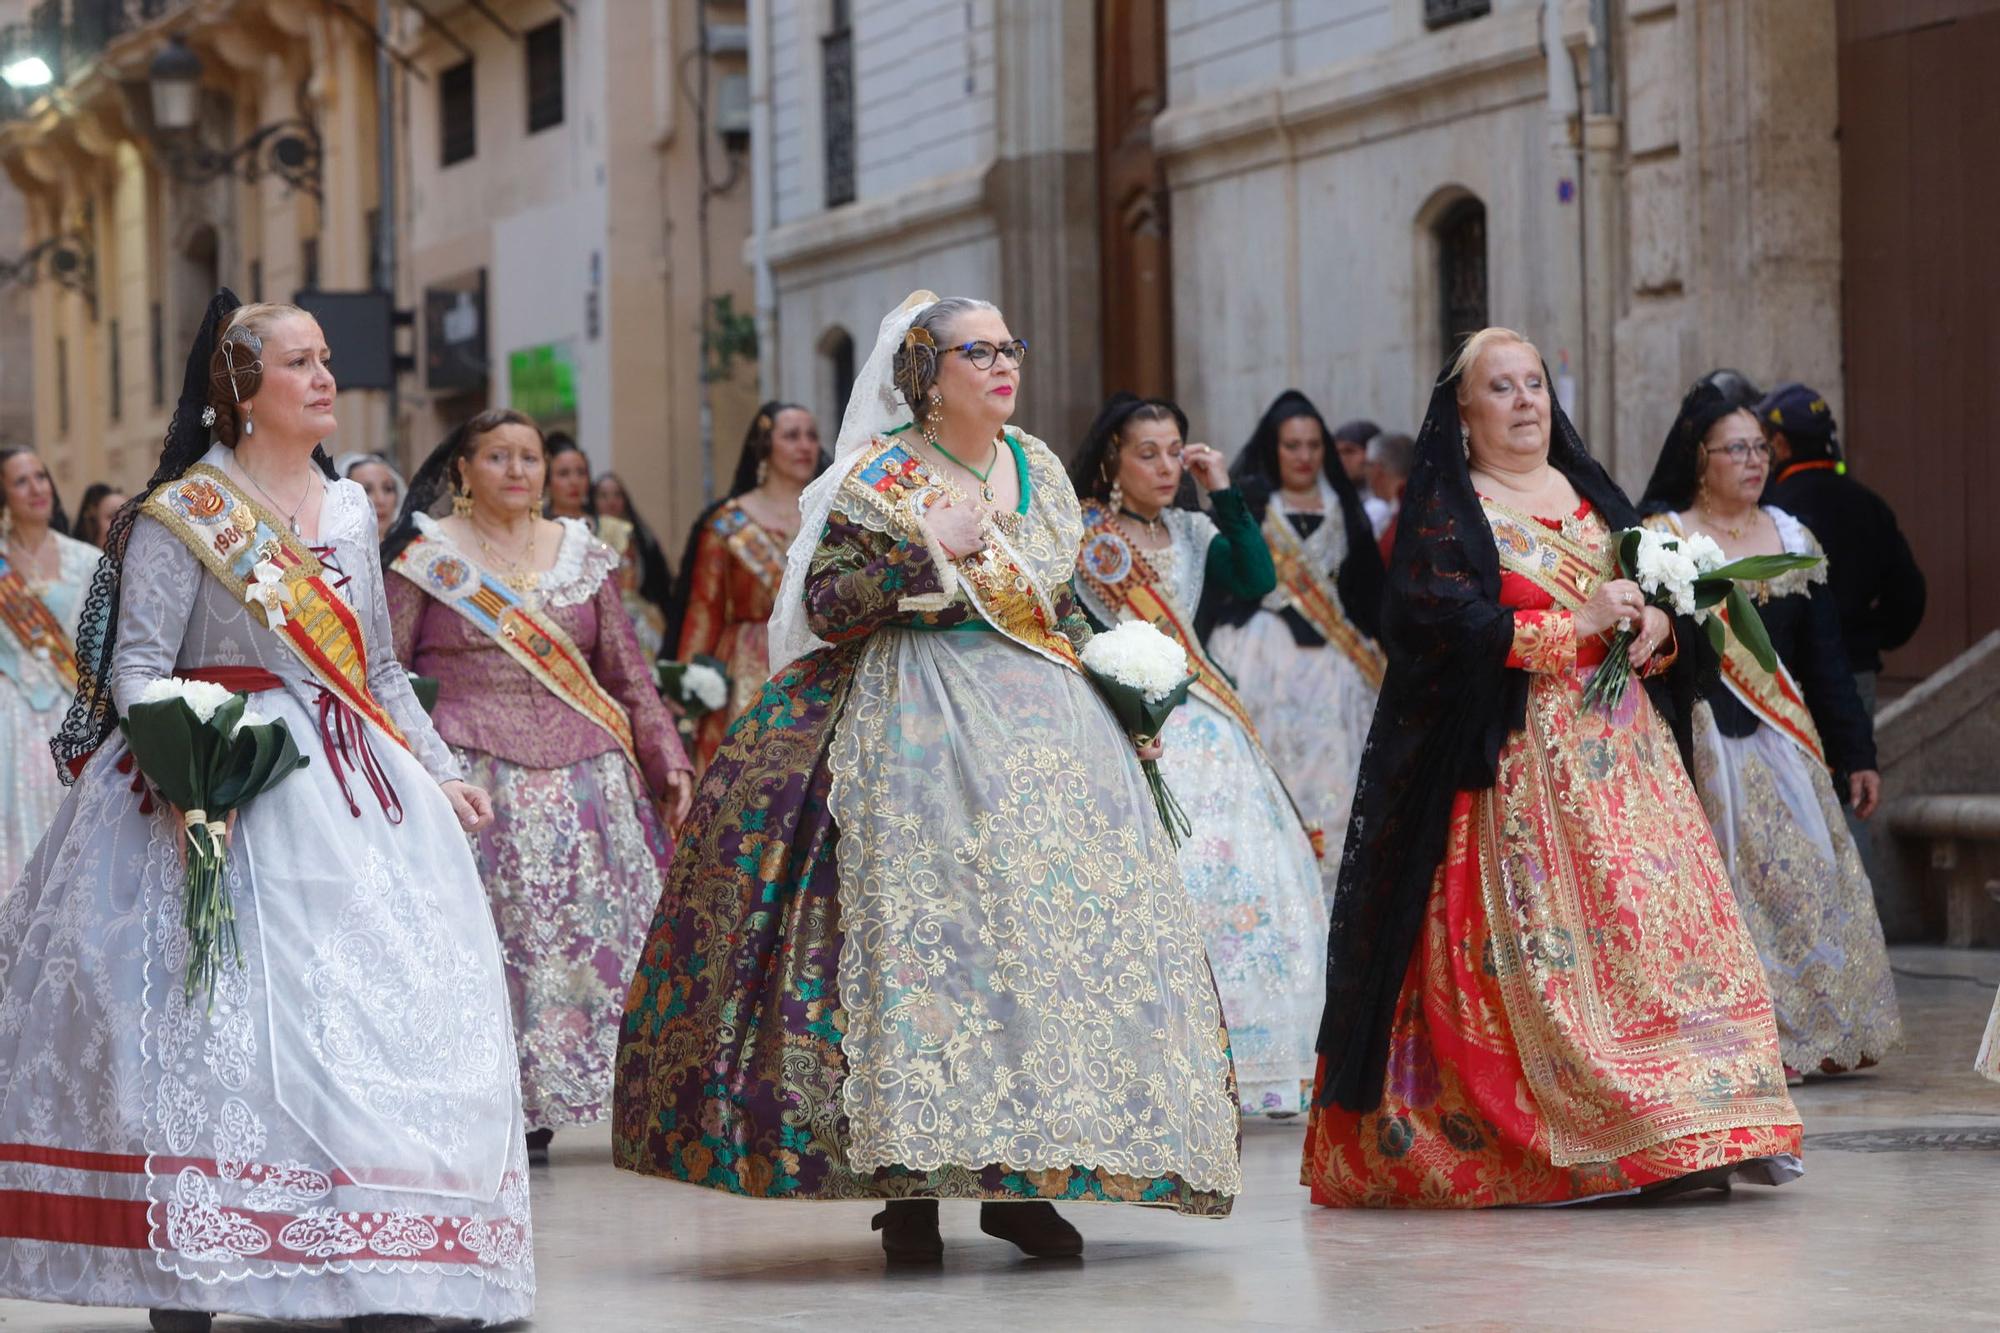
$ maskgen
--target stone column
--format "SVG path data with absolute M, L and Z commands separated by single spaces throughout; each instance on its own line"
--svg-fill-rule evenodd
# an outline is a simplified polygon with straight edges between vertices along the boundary
M 1081 439 L 1102 398 L 1097 178 L 1095 155 L 1095 34 L 1092 6 L 1056 0 L 1011 0 L 995 4 L 997 92 L 997 155 L 986 190 L 999 229 L 1001 288 L 994 298 L 1006 313 L 1012 330 L 1032 345 L 1032 379 L 1022 426 L 1067 456 Z

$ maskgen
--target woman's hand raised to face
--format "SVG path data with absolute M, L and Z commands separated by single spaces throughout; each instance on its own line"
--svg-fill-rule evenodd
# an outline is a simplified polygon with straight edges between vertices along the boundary
M 976 506 L 947 500 L 925 511 L 923 518 L 924 524 L 949 557 L 955 559 L 978 553 L 986 546 L 984 532 L 985 514 Z
M 1220 451 L 1204 443 L 1194 443 L 1186 446 L 1183 455 L 1183 463 L 1205 490 L 1214 491 L 1228 488 L 1232 483 Z
M 1615 628 L 1621 620 L 1629 621 L 1637 629 L 1645 608 L 1644 595 L 1634 581 L 1623 579 L 1611 579 L 1600 583 L 1584 606 L 1576 614 L 1576 630 L 1580 637 L 1597 636 Z

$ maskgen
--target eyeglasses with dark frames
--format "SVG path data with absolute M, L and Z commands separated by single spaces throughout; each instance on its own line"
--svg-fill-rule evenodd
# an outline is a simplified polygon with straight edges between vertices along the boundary
M 965 356 L 974 368 L 983 370 L 992 367 L 997 357 L 1002 354 L 1006 354 L 1017 369 L 1024 363 L 1027 344 L 1024 340 L 1016 339 L 1008 343 L 998 344 L 984 340 L 972 341 L 944 349 L 944 353 L 957 352 Z
M 1773 456 L 1773 450 L 1767 441 L 1759 440 L 1755 441 L 1735 440 L 1725 444 L 1706 447 L 1705 452 L 1712 454 L 1720 453 L 1725 454 L 1734 462 L 1741 464 L 1754 455 L 1761 461 L 1769 461 Z

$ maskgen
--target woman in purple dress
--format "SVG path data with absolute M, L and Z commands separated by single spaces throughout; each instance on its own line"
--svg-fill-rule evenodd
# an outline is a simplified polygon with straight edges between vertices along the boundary
M 448 436 L 421 469 L 384 554 L 396 652 L 405 666 L 440 683 L 434 722 L 468 774 L 492 794 L 497 818 L 477 839 L 477 855 L 505 953 L 531 1155 L 542 1158 L 556 1127 L 592 1123 L 606 1114 L 629 960 L 642 944 L 672 847 L 669 831 L 685 814 L 692 788 L 689 764 L 622 605 L 617 556 L 577 520 L 540 517 L 548 460 L 543 437 L 530 418 L 503 408 L 475 416 Z

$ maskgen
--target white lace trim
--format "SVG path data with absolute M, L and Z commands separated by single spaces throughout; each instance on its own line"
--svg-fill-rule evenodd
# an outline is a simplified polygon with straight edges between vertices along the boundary
M 565 517 L 556 520 L 564 530 L 555 561 L 548 570 L 543 571 L 535 588 L 522 595 L 529 606 L 567 607 L 589 601 L 619 564 L 619 555 L 595 536 L 584 521 Z M 481 569 L 487 568 L 450 537 L 438 520 L 420 512 L 412 516 L 421 533 L 446 546 Z

